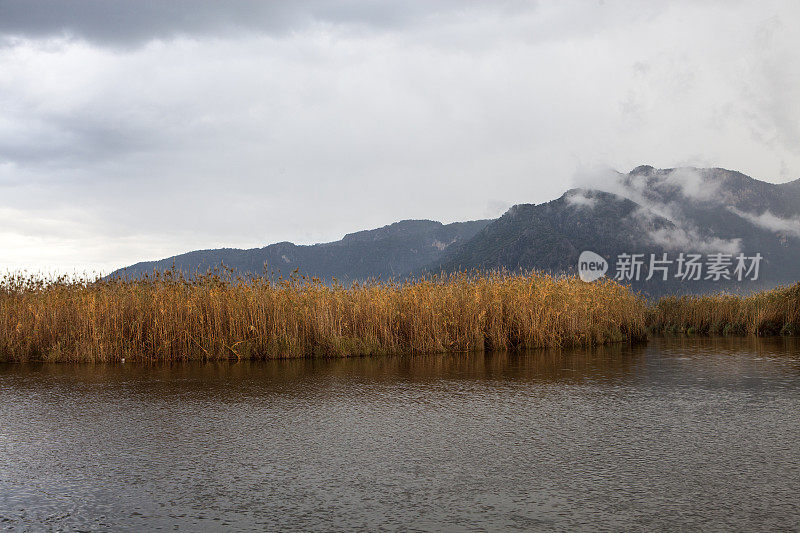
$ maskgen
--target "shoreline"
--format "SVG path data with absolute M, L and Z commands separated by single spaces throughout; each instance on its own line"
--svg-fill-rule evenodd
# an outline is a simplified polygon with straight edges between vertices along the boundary
M 642 296 L 610 279 L 586 284 L 575 277 L 526 273 L 458 274 L 428 277 L 404 283 L 370 282 L 328 286 L 297 273 L 276 282 L 261 277 L 242 278 L 218 271 L 189 279 L 171 271 L 138 280 L 45 280 L 7 275 L 0 284 L 0 361 L 88 362 L 321 358 L 388 355 L 456 354 L 575 347 L 647 342 L 649 336 L 671 335 L 746 336 L 797 335 L 800 331 L 800 283 L 743 297 L 727 295 L 664 297 L 650 304 Z
M 18 276 L 5 279 L 0 292 L 0 353 L 5 360 L 98 361 L 145 359 L 151 360 L 236 358 L 255 359 L 301 357 L 439 353 L 563 346 L 583 346 L 644 339 L 646 335 L 646 306 L 643 298 L 611 280 L 587 284 L 574 277 L 556 277 L 532 273 L 457 274 L 424 278 L 405 283 L 371 282 L 328 286 L 315 279 L 294 275 L 276 282 L 263 278 L 238 278 L 229 273 L 213 273 L 189 279 L 170 271 L 142 280 L 98 280 L 90 282 L 61 279 L 51 283 Z

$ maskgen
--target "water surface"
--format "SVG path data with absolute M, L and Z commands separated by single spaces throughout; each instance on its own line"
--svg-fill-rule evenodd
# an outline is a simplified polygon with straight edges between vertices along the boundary
M 369 531 L 584 529 L 671 530 L 678 529 L 737 530 L 800 528 L 800 347 L 797 339 L 655 339 L 646 346 L 504 354 L 156 365 L 0 364 L 0 529 L 141 531 L 158 529 L 209 530 Z

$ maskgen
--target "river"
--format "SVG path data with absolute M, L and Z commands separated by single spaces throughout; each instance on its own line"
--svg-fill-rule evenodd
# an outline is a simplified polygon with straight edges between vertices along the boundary
M 800 340 L 654 338 L 646 345 L 559 351 L 255 362 L 148 364 L 0 364 L 0 530 L 179 530 L 372 531 L 595 530 L 734 530 L 797 529 L 800 525 Z

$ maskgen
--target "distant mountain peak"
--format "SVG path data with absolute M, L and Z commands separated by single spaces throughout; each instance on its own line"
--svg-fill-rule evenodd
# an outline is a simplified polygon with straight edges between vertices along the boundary
M 444 226 L 441 222 L 424 219 L 417 220 L 413 219 L 406 219 L 383 226 L 375 229 L 367 230 L 362 230 L 346 234 L 341 241 L 369 240 L 368 241 L 403 235 L 416 232 L 433 230 L 438 229 Z
M 634 175 L 651 175 L 657 170 L 653 166 L 647 165 L 641 165 L 631 170 L 629 174 Z
M 139 277 L 154 270 L 167 271 L 174 264 L 176 268 L 190 274 L 205 271 L 222 263 L 240 272 L 263 273 L 265 263 L 270 272 L 298 268 L 305 274 L 327 280 L 334 278 L 343 281 L 376 277 L 386 277 L 404 276 L 436 260 L 451 247 L 471 238 L 488 224 L 490 220 L 483 220 L 445 224 L 431 220 L 404 220 L 378 228 L 347 234 L 342 240 L 311 245 L 299 245 L 286 241 L 248 250 L 234 249 L 200 250 L 156 261 L 138 263 L 111 274 L 135 277 Z

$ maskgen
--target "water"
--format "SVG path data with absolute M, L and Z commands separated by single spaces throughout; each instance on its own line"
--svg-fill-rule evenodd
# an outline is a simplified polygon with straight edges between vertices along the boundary
M 796 340 L 654 339 L 649 345 L 566 352 L 282 361 L 260 363 L 141 365 L 0 364 L 0 529 L 29 530 L 220 530 L 370 531 L 584 529 L 668 530 L 681 529 L 731 530 L 800 529 L 800 342 Z

